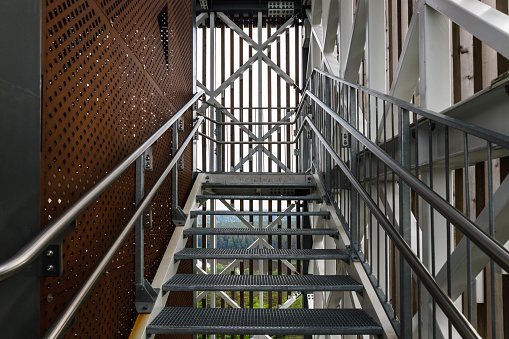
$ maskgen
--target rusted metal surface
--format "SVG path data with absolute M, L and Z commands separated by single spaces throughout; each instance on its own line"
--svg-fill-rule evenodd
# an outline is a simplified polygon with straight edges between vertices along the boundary
M 188 46 L 192 38 L 192 1 L 150 1 L 70 0 L 48 1 L 43 4 L 42 71 L 43 92 L 42 107 L 41 214 L 42 228 L 50 221 L 57 217 L 172 116 L 192 96 L 192 49 Z M 56 278 L 41 278 L 41 334 L 45 331 L 91 270 L 134 210 L 134 166 L 132 166 L 77 219 L 77 229 L 63 240 L 64 275 Z M 77 315 L 77 320 L 67 333 L 67 337 L 83 337 L 98 336 L 102 338 L 125 336 L 129 334 L 136 317 L 134 305 L 134 237 L 130 236 Z M 145 277 L 152 280 L 173 229 L 171 218 L 171 179 L 167 179 L 153 202 L 153 228 L 145 230 Z M 146 188 L 150 187 L 171 159 L 171 132 L 167 132 L 154 146 L 154 171 L 146 175 Z M 192 151 L 190 147 L 184 154 L 186 171 L 179 173 L 179 203 L 184 204 L 191 185 Z M 157 17 L 167 5 L 168 31 L 167 64 Z M 186 130 L 183 134 L 189 133 L 192 117 L 189 111 L 185 116 Z M 192 298 L 175 298 L 189 302 L 188 306 L 192 304 Z M 181 267 L 185 271 L 190 271 L 191 267 Z

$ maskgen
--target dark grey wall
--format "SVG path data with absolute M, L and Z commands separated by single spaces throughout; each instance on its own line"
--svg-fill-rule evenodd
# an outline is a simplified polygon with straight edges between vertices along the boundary
M 41 1 L 25 0 L 7 0 L 2 2 L 0 13 L 0 170 L 0 261 L 4 261 L 15 253 L 38 232 L 40 225 L 40 167 L 41 75 L 40 69 L 41 41 Z M 0 283 L 0 338 L 39 338 L 39 280 L 35 264 L 21 273 Z

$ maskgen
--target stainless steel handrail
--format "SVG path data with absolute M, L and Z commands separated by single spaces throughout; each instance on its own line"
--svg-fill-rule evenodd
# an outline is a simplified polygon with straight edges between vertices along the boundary
M 407 243 L 395 229 L 387 218 L 372 199 L 369 194 L 357 180 L 353 174 L 343 161 L 339 157 L 310 119 L 307 116 L 304 121 L 309 125 L 328 152 L 340 167 L 372 212 L 396 246 L 405 259 L 424 285 L 453 324 L 463 338 L 481 338 L 472 325 L 457 308 L 452 301 L 443 291 L 438 285 L 430 273 L 414 253 Z
M 105 177 L 101 180 L 58 218 L 47 226 L 33 239 L 29 242 L 14 255 L 10 258 L 0 264 L 0 281 L 7 279 L 21 270 L 31 262 L 37 258 L 47 247 L 53 241 L 59 237 L 69 225 L 80 214 L 103 192 L 161 136 L 200 98 L 204 91 L 199 91 L 194 95 L 192 99 L 188 102 L 167 122 L 155 133 L 150 137 L 139 147 L 118 165 Z
M 389 103 L 394 104 L 400 107 L 418 114 L 419 115 L 448 126 L 480 138 L 503 147 L 509 148 L 509 136 L 489 130 L 485 128 L 464 122 L 455 118 L 420 107 L 414 105 L 408 102 L 399 99 L 362 86 L 357 84 L 351 83 L 340 78 L 327 73 L 315 68 L 312 72 L 320 74 L 346 85 L 360 90 L 366 93 L 379 98 Z M 307 90 L 307 85 L 304 89 Z
M 137 206 L 133 215 L 129 221 L 119 233 L 115 239 L 114 243 L 109 248 L 96 267 L 87 278 L 85 282 L 80 286 L 78 291 L 53 323 L 46 333 L 44 334 L 43 338 L 58 338 L 63 336 L 73 318 L 101 276 L 107 268 L 113 258 L 131 231 L 135 223 L 139 218 L 151 202 L 160 187 L 185 150 L 189 142 L 193 139 L 194 135 L 203 121 L 203 117 L 200 117 L 191 132 L 182 145 L 153 187 Z
M 310 91 L 306 90 L 305 94 L 322 107 L 324 111 L 328 114 L 384 163 L 388 165 L 396 174 L 410 186 L 424 199 L 429 203 L 448 220 L 452 223 L 466 236 L 505 270 L 509 270 L 509 251 L 476 226 L 472 221 L 467 218 L 431 189 L 418 179 L 409 171 L 401 166 L 385 152 L 342 118 L 314 95 Z

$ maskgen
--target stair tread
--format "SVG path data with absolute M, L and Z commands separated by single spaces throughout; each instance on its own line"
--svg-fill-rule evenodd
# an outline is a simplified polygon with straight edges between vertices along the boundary
M 258 335 L 256 334 L 283 335 L 325 335 L 329 334 L 342 335 L 383 335 L 382 328 L 362 310 L 358 309 L 245 309 L 223 308 L 198 308 L 168 307 L 163 309 L 147 328 L 147 334 L 216 334 L 221 333 Z
M 268 195 L 267 195 L 197 195 L 196 198 L 198 200 L 216 199 L 233 200 L 308 200 L 321 201 L 323 197 L 319 196 L 311 196 L 307 195 L 295 196 Z
M 194 227 L 185 230 L 183 235 L 205 235 L 209 234 L 226 235 L 337 235 L 339 234 L 337 230 L 329 229 L 306 229 L 284 228 L 273 228 L 269 229 L 251 228 L 212 228 Z
M 217 259 L 331 259 L 348 260 L 350 255 L 340 250 L 334 249 L 229 249 L 207 248 L 185 248 L 175 254 L 175 260 L 186 259 L 200 259 L 204 258 Z
M 244 188 L 244 187 L 267 188 L 304 188 L 308 189 L 317 187 L 315 183 L 257 183 L 241 183 L 237 182 L 227 183 L 207 183 L 202 183 L 202 187 L 212 188 L 219 187 L 233 187 L 235 188 L 240 187 Z
M 266 291 L 351 291 L 362 292 L 364 287 L 351 277 L 346 275 L 239 275 L 218 275 L 190 274 L 177 274 L 163 285 L 163 291 Z

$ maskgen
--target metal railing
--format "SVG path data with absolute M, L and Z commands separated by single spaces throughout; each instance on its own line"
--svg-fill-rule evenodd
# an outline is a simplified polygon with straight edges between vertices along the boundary
M 200 91 L 187 103 L 167 122 L 155 133 L 125 159 L 57 219 L 42 230 L 39 234 L 12 257 L 0 265 L 0 281 L 13 276 L 37 258 L 51 243 L 64 236 L 66 230 L 73 221 L 109 187 L 115 182 L 117 178 L 139 158 L 143 156 L 146 150 L 154 144 L 202 95 L 204 91 Z M 128 223 L 123 227 L 91 273 L 79 287 L 78 291 L 69 302 L 45 334 L 44 338 L 54 338 L 63 336 L 76 313 L 108 266 L 142 214 L 150 205 L 157 192 L 185 150 L 189 142 L 193 139 L 204 119 L 199 117 L 192 130 L 154 185 L 138 204 Z
M 442 329 L 444 337 L 453 337 L 453 326 L 463 337 L 480 337 L 471 323 L 475 276 L 486 264 L 491 263 L 491 286 L 492 336 L 496 336 L 496 318 L 504 316 L 495 312 L 495 264 L 505 270 L 509 270 L 509 253 L 502 245 L 507 239 L 497 239 L 494 214 L 493 159 L 509 155 L 509 137 L 427 110 L 329 75 L 315 69 L 304 93 L 310 104 L 308 115 L 300 121 L 310 127 L 308 135 L 301 138 L 300 143 L 303 153 L 301 164 L 304 168 L 314 167 L 322 176 L 330 198 L 342 218 L 352 244 L 352 249 L 361 260 L 401 337 L 437 336 L 437 331 Z M 469 201 L 469 186 L 472 181 L 468 173 L 473 161 L 486 163 L 487 171 L 487 226 L 472 221 L 470 210 L 458 205 L 457 200 Z M 466 318 L 453 303 L 462 292 L 467 296 Z M 455 186 L 455 195 L 453 200 L 451 177 L 454 170 L 457 179 L 463 173 L 462 187 Z M 440 317 L 437 306 L 446 314 L 447 326 L 440 329 L 438 322 Z M 429 324 L 430 330 L 422 329 L 423 319 Z M 412 294 L 412 284 L 417 284 L 417 294 Z M 463 275 L 458 270 L 453 264 L 466 269 Z M 415 315 L 417 327 L 412 328 L 412 319 Z M 485 256 L 479 261 L 478 256 Z

